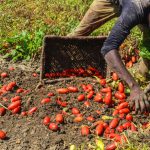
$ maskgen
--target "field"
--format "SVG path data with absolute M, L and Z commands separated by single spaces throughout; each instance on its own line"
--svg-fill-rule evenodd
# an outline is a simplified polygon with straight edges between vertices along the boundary
M 53 74 L 48 74 L 52 79 L 66 77 L 68 78 L 51 84 L 47 84 L 39 89 L 35 89 L 39 82 L 40 70 L 40 56 L 43 38 L 45 34 L 56 35 L 66 35 L 72 31 L 76 27 L 93 0 L 64 0 L 50 1 L 42 0 L 36 1 L 20 0 L 16 1 L 10 0 L 0 2 L 0 31 L 0 52 L 1 56 L 0 63 L 0 126 L 0 148 L 3 150 L 88 150 L 112 150 L 116 149 L 121 150 L 150 150 L 150 115 L 146 112 L 141 115 L 134 113 L 134 108 L 130 108 L 128 102 L 130 91 L 126 85 L 118 78 L 116 74 L 112 75 L 105 79 L 98 70 L 90 66 L 86 69 L 80 68 L 75 68 L 78 70 L 66 70 L 61 73 Z M 126 51 L 127 58 L 122 58 L 126 66 L 144 90 L 147 83 L 145 79 L 137 74 L 136 69 L 139 59 L 139 52 L 137 43 L 141 43 L 142 35 L 137 27 L 132 30 L 131 35 L 119 49 Z M 92 35 L 108 35 L 116 19 L 115 18 L 95 31 Z M 107 149 L 109 144 L 112 144 L 113 149 Z M 119 108 L 121 103 L 125 103 L 126 106 Z M 117 123 L 111 123 L 117 117 Z M 6 133 L 6 138 L 1 131 L 1 130 Z M 16 106 L 11 105 L 17 102 Z M 115 95 L 119 92 L 119 96 Z M 18 96 L 17 99 L 13 97 Z

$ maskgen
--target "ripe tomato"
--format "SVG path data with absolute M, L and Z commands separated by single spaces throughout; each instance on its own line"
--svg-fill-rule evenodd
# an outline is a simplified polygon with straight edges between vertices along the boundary
M 6 138 L 6 132 L 2 131 L 1 129 L 0 131 L 0 139 L 2 139 L 2 140 Z
M 116 130 L 121 133 L 122 133 L 124 129 L 123 126 L 122 127 L 121 125 L 117 127 Z
M 119 112 L 119 110 L 115 109 L 112 115 L 112 116 L 116 116 Z
M 95 97 L 94 96 L 94 101 L 97 102 L 102 102 L 102 94 L 101 93 L 97 93 Z
M 20 88 L 18 89 L 17 89 L 16 93 L 20 93 L 24 92 L 24 89 Z
M 88 121 L 93 122 L 95 121 L 95 118 L 91 116 L 88 116 L 87 119 Z
M 101 91 L 102 92 L 104 93 L 111 92 L 111 87 L 106 87 L 108 88 L 102 88 Z
M 125 130 L 131 127 L 131 122 L 127 122 L 122 125 L 124 129 Z
M 27 116 L 27 112 L 26 111 L 22 111 L 24 112 L 21 112 L 21 116 Z
M 49 97 L 54 96 L 54 93 L 51 92 L 46 95 Z
M 6 111 L 6 109 L 2 107 L 0 107 L 0 116 L 1 116 L 5 115 Z
M 106 150 L 114 150 L 118 147 L 117 146 L 116 142 L 114 142 L 106 146 Z
M 21 105 L 21 101 L 19 99 L 18 101 L 12 102 L 8 107 L 9 110 L 12 110 L 16 108 Z
M 46 116 L 43 121 L 44 126 L 45 125 L 48 125 L 50 122 L 50 117 L 48 116 Z
M 119 82 L 118 89 L 118 90 L 120 93 L 124 93 L 124 86 L 122 82 Z
M 106 105 L 111 105 L 112 103 L 112 93 L 111 92 L 107 92 L 105 98 L 103 100 Z
M 130 105 L 129 104 L 128 102 L 124 102 L 120 104 L 119 104 L 117 108 L 117 109 L 122 110 L 120 109 L 126 108 Z
M 74 87 L 70 86 L 69 88 L 68 86 L 68 90 L 71 92 L 75 92 L 73 93 L 78 92 L 78 88 L 76 87 Z
M 133 132 L 137 131 L 137 127 L 132 123 L 131 124 L 131 131 Z
M 104 86 L 106 85 L 106 79 L 101 79 L 100 82 L 101 85 Z
M 75 115 L 80 113 L 79 109 L 74 107 L 73 109 L 72 107 L 72 114 L 76 114 Z
M 45 98 L 41 100 L 41 104 L 45 104 L 50 102 L 51 101 L 50 98 Z
M 91 99 L 93 97 L 94 93 L 94 91 L 90 91 L 87 96 L 88 99 Z
M 28 115 L 29 113 L 30 115 L 34 113 L 36 110 L 37 112 L 37 107 L 33 107 L 28 111 Z
M 95 131 L 96 135 L 100 135 L 99 136 L 103 134 L 104 128 L 103 124 L 101 123 L 97 125 Z
M 8 77 L 8 74 L 6 72 L 2 72 L 4 73 L 1 73 L 1 77 L 4 78 Z
M 118 90 L 115 94 L 115 98 L 120 99 L 121 100 L 126 98 L 126 95 L 124 93 L 120 93 Z
M 78 99 L 79 103 L 80 102 L 85 100 L 85 98 L 84 94 L 80 94 L 77 99 Z
M 126 119 L 128 121 L 132 121 L 133 120 L 133 116 L 129 114 L 127 114 Z
M 65 122 L 64 121 L 63 115 L 61 114 L 57 114 L 56 117 L 56 122 L 61 123 Z
M 11 97 L 11 102 L 14 102 L 22 99 L 21 98 L 20 96 L 16 96 L 12 98 Z
M 109 127 L 112 129 L 116 128 L 119 123 L 119 119 L 117 118 L 115 118 L 110 122 Z
M 91 106 L 89 105 L 91 105 L 89 101 L 85 101 L 84 104 L 87 108 Z
M 81 129 L 81 134 L 82 136 L 86 136 L 89 135 L 90 131 L 89 127 L 87 126 L 82 126 Z
M 136 62 L 136 58 L 137 57 L 133 56 L 131 58 L 132 63 L 135 63 Z
M 13 112 L 11 113 L 16 114 L 20 112 L 21 107 L 19 106 L 15 108 L 11 111 Z
M 83 118 L 82 116 L 79 116 L 75 117 L 73 121 L 76 123 L 80 122 L 84 119 Z
M 70 91 L 66 88 L 60 88 L 56 90 L 58 91 L 57 92 L 60 94 L 66 94 Z
M 57 131 L 59 129 L 57 124 L 55 123 L 50 123 L 49 128 L 49 129 L 53 131 Z
M 118 111 L 120 112 L 118 113 L 123 114 L 127 114 L 131 111 L 127 108 L 125 108 Z

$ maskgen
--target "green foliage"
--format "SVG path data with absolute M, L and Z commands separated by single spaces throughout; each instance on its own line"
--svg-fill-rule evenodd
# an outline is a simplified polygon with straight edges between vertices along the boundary
M 0 7 L 0 40 L 1 38 L 0 45 L 0 53 L 4 55 L 5 53 L 5 57 L 9 57 L 16 61 L 16 60 L 23 59 L 29 60 L 32 56 L 36 54 L 41 46 L 42 46 L 42 42 L 44 35 L 48 34 L 55 35 L 66 35 L 75 29 L 75 28 L 79 23 L 82 18 L 89 7 L 93 0 L 35 0 L 30 1 L 26 0 L 20 0 L 14 1 L 12 0 L 2 1 Z M 91 34 L 95 36 L 100 35 L 108 35 L 115 22 L 116 19 L 113 19 Z M 132 34 L 133 36 L 140 37 L 141 35 L 137 27 Z M 8 43 L 9 47 L 5 48 L 2 46 Z

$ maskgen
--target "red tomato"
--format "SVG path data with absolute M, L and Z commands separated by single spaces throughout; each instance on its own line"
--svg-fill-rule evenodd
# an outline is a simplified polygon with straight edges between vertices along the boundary
M 104 128 L 103 124 L 101 123 L 97 125 L 95 131 L 96 135 L 100 135 L 99 136 L 103 134 Z
M 1 73 L 1 77 L 4 78 L 8 77 L 8 74 L 6 72 L 2 72 L 4 73 Z
M 89 84 L 85 87 L 87 87 L 88 91 L 92 91 L 93 90 L 93 86 L 90 84 Z
M 59 88 L 61 89 L 57 89 L 57 92 L 60 94 L 66 94 L 70 91 L 66 88 Z
M 88 121 L 93 122 L 95 121 L 95 118 L 91 116 L 88 116 L 87 119 Z
M 18 89 L 17 89 L 16 93 L 20 93 L 24 92 L 24 89 L 20 88 Z
M 102 79 L 101 78 L 100 83 L 102 86 L 106 85 L 106 79 Z
M 19 112 L 21 108 L 20 106 L 17 107 L 12 110 L 13 115 L 14 114 L 20 113 Z
M 68 90 L 71 92 L 78 92 L 78 88 L 77 87 L 73 87 L 72 86 L 68 87 Z
M 11 71 L 15 70 L 15 68 L 13 67 L 9 67 L 10 72 Z
M 54 93 L 51 93 L 51 92 L 46 95 L 49 97 L 54 96 Z
M 10 86 L 15 87 L 16 86 L 16 82 L 14 81 L 12 82 L 11 82 L 7 85 Z
M 137 57 L 133 56 L 131 58 L 132 63 L 135 63 L 136 62 L 136 58 Z
M 119 118 L 122 119 L 126 118 L 125 117 L 125 114 L 123 113 L 121 114 L 119 114 Z
M 36 110 L 37 112 L 37 107 L 33 107 L 28 111 L 28 115 L 29 113 L 30 115 L 34 113 Z
M 106 146 L 106 150 L 115 150 L 117 148 L 117 144 L 114 142 Z
M 104 93 L 111 92 L 111 87 L 106 87 L 108 88 L 102 88 L 101 91 L 102 92 Z
M 82 116 L 78 116 L 74 118 L 74 122 L 77 123 L 82 121 L 83 119 L 83 117 Z
M 113 93 L 110 92 L 106 93 L 106 95 L 104 99 L 103 100 L 106 105 L 111 105 L 112 103 L 112 94 Z
M 66 107 L 68 105 L 67 102 L 60 101 L 62 100 L 59 98 L 57 99 L 56 100 L 57 104 L 63 107 Z
M 91 105 L 89 101 L 85 101 L 84 104 L 87 108 L 91 106 L 89 105 Z
M 18 101 L 12 102 L 8 107 L 9 110 L 12 110 L 16 108 L 21 105 L 21 101 L 19 99 Z
M 125 108 L 118 111 L 120 112 L 118 113 L 123 114 L 127 114 L 131 111 L 127 108 Z
M 97 102 L 102 102 L 102 94 L 101 93 L 97 93 L 95 97 L 94 96 L 94 101 Z
M 82 126 L 81 129 L 81 134 L 82 136 L 86 136 L 89 135 L 90 131 L 89 127 L 87 126 Z
M 24 112 L 21 112 L 21 116 L 27 116 L 27 112 L 26 111 L 22 111 Z
M 57 124 L 55 123 L 50 123 L 49 128 L 49 129 L 53 131 L 57 131 L 59 129 Z
M 124 129 L 124 130 L 130 128 L 131 126 L 131 122 L 127 122 L 122 125 Z
M 115 81 L 119 80 L 118 79 L 118 75 L 114 72 L 112 75 L 112 79 Z
M 73 109 L 72 107 L 72 114 L 76 114 L 75 115 L 80 113 L 79 109 L 74 107 Z
M 137 131 L 137 127 L 132 123 L 131 124 L 131 131 L 133 132 Z
M 50 117 L 48 116 L 46 116 L 43 121 L 44 126 L 45 125 L 48 125 L 50 122 Z
M 112 129 L 116 128 L 119 123 L 119 119 L 117 118 L 115 118 L 110 122 L 109 127 Z
M 119 110 L 116 109 L 116 111 L 115 109 L 113 113 L 112 116 L 116 116 L 119 112 Z
M 22 99 L 21 98 L 20 96 L 16 96 L 12 98 L 11 97 L 11 102 L 14 102 Z
M 122 100 L 126 98 L 126 95 L 124 93 L 120 93 L 118 90 L 115 94 L 115 98 L 120 99 L 118 100 Z
M 126 119 L 128 121 L 132 121 L 133 120 L 133 116 L 129 114 L 127 114 Z
M 129 104 L 128 102 L 124 102 L 120 104 L 119 105 L 117 108 L 117 109 L 122 110 L 120 109 L 126 108 L 130 105 Z
M 2 131 L 1 129 L 0 131 L 0 139 L 2 139 L 2 140 L 6 138 L 6 132 Z
M 107 127 L 105 130 L 105 132 L 106 134 L 115 133 L 115 130 L 114 129 L 110 129 L 110 127 Z
M 37 73 L 33 73 L 32 75 L 33 77 L 37 77 L 39 75 Z
M 104 129 L 105 129 L 109 126 L 108 125 L 105 121 L 103 124 Z
M 80 102 L 85 100 L 85 98 L 84 94 L 80 94 L 77 99 L 78 99 L 79 103 Z
M 45 104 L 50 102 L 51 101 L 50 98 L 45 98 L 41 100 L 41 104 Z
M 2 107 L 0 107 L 0 116 L 1 116 L 5 115 L 6 111 L 6 109 Z
M 121 125 L 117 127 L 116 130 L 121 133 L 122 133 L 124 129 L 123 126 L 122 127 Z
M 122 82 L 119 82 L 118 89 L 118 90 L 120 93 L 124 93 L 124 86 Z
M 11 91 L 13 88 L 13 86 L 9 85 L 6 87 L 6 91 Z
M 101 113 L 101 111 L 100 110 L 96 110 L 96 112 L 99 116 Z
M 94 91 L 90 91 L 87 96 L 88 99 L 91 99 L 93 97 L 94 93 Z
M 64 121 L 63 115 L 61 114 L 57 114 L 56 117 L 56 122 L 61 123 L 65 122 Z
M 83 84 L 81 85 L 83 90 L 86 92 L 88 89 L 86 85 Z

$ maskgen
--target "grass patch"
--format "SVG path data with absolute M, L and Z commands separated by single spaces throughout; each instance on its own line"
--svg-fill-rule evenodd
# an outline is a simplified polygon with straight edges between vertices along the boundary
M 37 53 L 42 45 L 43 36 L 47 34 L 56 35 L 66 35 L 75 29 L 75 28 L 79 23 L 85 13 L 89 7 L 93 0 L 57 0 L 53 0 L 49 1 L 45 0 L 37 0 L 39 1 L 33 0 L 32 1 L 26 0 L 22 0 L 14 1 L 12 0 L 2 1 L 0 7 L 0 39 L 1 37 L 0 46 L 0 53 L 7 57 L 11 58 L 15 61 L 21 59 L 29 60 L 31 58 Z M 92 33 L 93 36 L 100 35 L 107 35 L 111 29 L 114 24 L 116 19 L 113 19 Z M 141 35 L 139 30 L 135 29 L 133 35 L 137 36 Z

